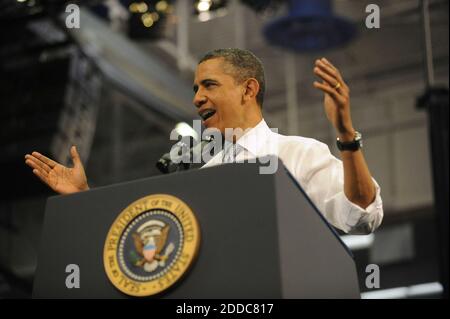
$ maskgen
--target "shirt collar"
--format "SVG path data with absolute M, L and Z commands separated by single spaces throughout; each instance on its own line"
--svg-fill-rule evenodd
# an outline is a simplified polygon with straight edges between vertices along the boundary
M 246 132 L 242 137 L 238 139 L 236 143 L 243 147 L 245 149 L 252 153 L 254 156 L 258 156 L 260 151 L 262 147 L 267 141 L 267 139 L 272 132 L 263 118 L 257 125 Z

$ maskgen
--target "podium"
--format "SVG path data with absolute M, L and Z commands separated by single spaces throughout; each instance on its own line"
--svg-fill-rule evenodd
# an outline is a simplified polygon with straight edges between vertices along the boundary
M 351 253 L 314 205 L 279 160 L 276 174 L 259 174 L 260 163 L 251 164 L 234 163 L 154 177 L 93 189 L 85 192 L 48 198 L 33 290 L 33 298 L 131 298 L 113 286 L 106 273 L 103 259 L 106 236 L 117 217 L 131 202 L 152 194 L 167 194 L 180 199 L 194 212 L 200 229 L 201 238 L 197 256 L 191 267 L 180 280 L 166 290 L 153 296 L 157 298 L 361 298 L 354 261 Z M 79 269 L 79 288 L 68 288 L 66 266 L 76 264 Z

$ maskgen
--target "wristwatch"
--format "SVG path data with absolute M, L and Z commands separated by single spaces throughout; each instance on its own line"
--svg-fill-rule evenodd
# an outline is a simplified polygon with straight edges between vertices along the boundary
M 358 131 L 355 131 L 355 136 L 353 140 L 354 141 L 346 142 L 341 142 L 338 137 L 336 142 L 338 149 L 341 151 L 356 151 L 361 148 L 363 147 L 362 136 Z

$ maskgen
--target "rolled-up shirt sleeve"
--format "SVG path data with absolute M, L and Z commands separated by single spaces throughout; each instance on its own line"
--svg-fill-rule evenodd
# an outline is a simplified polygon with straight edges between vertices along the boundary
M 295 163 L 291 163 L 291 172 L 320 211 L 328 221 L 335 227 L 347 233 L 356 234 L 367 234 L 373 232 L 381 223 L 383 216 L 383 209 L 380 186 L 372 177 L 376 188 L 376 195 L 374 201 L 365 209 L 351 202 L 346 196 L 344 192 L 344 174 L 342 161 L 332 155 L 327 145 L 317 141 L 315 141 L 300 153 Z
M 374 201 L 369 206 L 364 209 L 356 204 L 353 203 L 348 199 L 343 191 L 339 192 L 334 196 L 324 201 L 324 215 L 332 215 L 330 212 L 334 211 L 339 212 L 341 216 L 336 216 L 335 225 L 338 228 L 347 233 L 354 234 L 368 234 L 376 230 L 381 223 L 383 216 L 383 210 L 382 201 L 380 193 L 380 188 L 376 180 L 372 178 L 376 188 L 376 195 Z

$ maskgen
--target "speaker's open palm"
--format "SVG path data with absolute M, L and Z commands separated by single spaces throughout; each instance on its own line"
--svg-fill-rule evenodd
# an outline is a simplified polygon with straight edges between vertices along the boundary
M 33 173 L 43 182 L 55 191 L 61 194 L 68 194 L 86 190 L 89 189 L 84 168 L 76 148 L 73 146 L 70 151 L 74 167 L 68 168 L 37 152 L 25 155 L 25 163 L 33 169 Z

